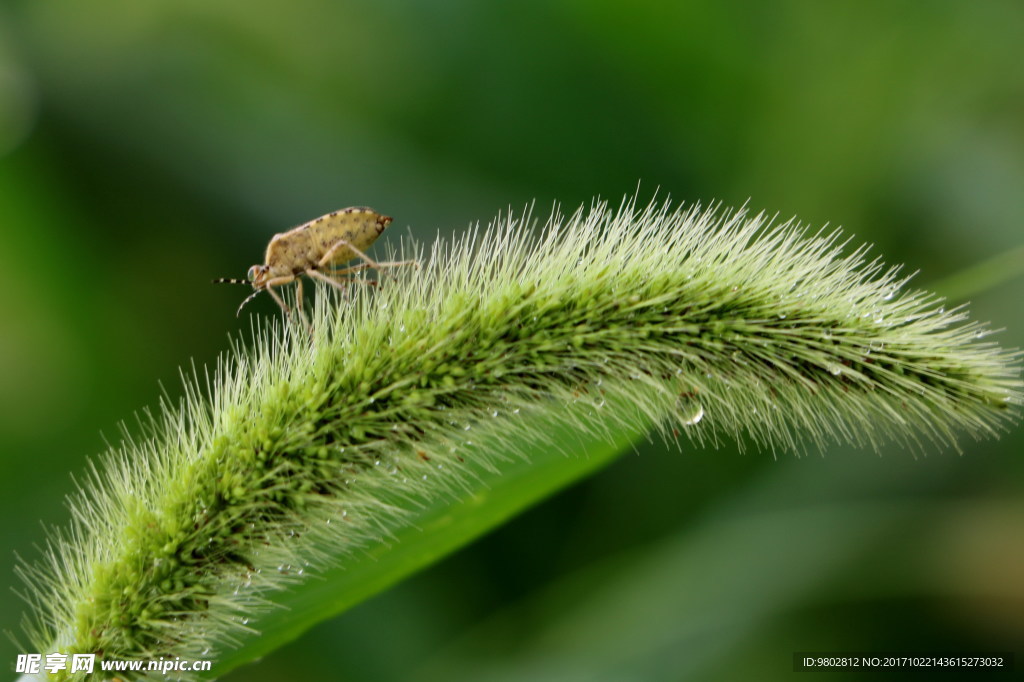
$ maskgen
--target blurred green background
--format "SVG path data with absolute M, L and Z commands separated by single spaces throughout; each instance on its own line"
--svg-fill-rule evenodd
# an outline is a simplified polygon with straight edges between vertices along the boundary
M 211 277 L 244 275 L 273 233 L 336 208 L 367 204 L 396 218 L 387 240 L 453 234 L 508 207 L 576 205 L 598 194 L 615 201 L 638 186 L 686 201 L 720 200 L 843 228 L 890 262 L 904 262 L 924 288 L 1024 243 L 1024 10 L 1021 2 L 604 2 L 593 0 L 499 2 L 99 0 L 89 2 L 9 0 L 0 5 L 0 467 L 3 536 L 2 583 L 16 587 L 13 552 L 35 557 L 42 526 L 66 521 L 63 499 L 90 457 L 121 437 L 117 422 L 179 390 L 178 366 L 210 364 L 252 315 L 276 314 L 266 297 L 235 320 L 242 287 L 212 287 Z M 925 458 L 890 447 L 879 453 L 836 447 L 798 459 L 792 453 L 664 447 L 657 439 L 434 568 L 309 633 L 231 680 L 590 679 L 782 679 L 791 675 L 793 651 L 1012 650 L 1024 656 L 1024 432 L 1019 428 L 997 441 L 965 442 L 963 454 L 930 448 Z M 994 322 L 1003 345 L 1024 347 L 1024 281 L 1018 276 L 970 293 L 972 315 Z M 0 590 L 0 628 L 17 632 L 22 603 L 12 591 Z M 14 662 L 15 646 L 0 638 L 0 660 Z M 835 672 L 815 679 L 863 679 Z

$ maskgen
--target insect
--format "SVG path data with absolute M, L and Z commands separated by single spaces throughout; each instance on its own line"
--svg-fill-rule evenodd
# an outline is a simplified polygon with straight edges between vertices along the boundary
M 343 282 L 352 280 L 345 275 L 370 268 L 379 269 L 415 264 L 415 261 L 376 262 L 365 253 L 392 221 L 391 217 L 382 215 L 366 207 L 351 207 L 329 213 L 273 237 L 267 248 L 264 264 L 253 265 L 248 272 L 248 279 L 218 278 L 213 283 L 231 283 L 251 285 L 255 290 L 240 304 L 236 316 L 259 293 L 266 291 L 287 315 L 292 312 L 274 288 L 293 282 L 297 285 L 297 306 L 301 314 L 303 275 L 326 282 L 344 291 Z M 333 268 L 357 258 L 362 259 L 362 264 L 340 269 Z

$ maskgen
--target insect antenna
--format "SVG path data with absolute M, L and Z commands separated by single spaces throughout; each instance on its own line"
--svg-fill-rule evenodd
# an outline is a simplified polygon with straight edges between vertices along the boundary
M 264 290 L 262 289 L 258 289 L 243 300 L 238 309 L 236 313 L 236 317 L 240 316 L 241 310 L 254 298 Z
M 218 278 L 212 280 L 212 283 L 222 283 L 243 284 L 250 285 L 253 283 L 249 280 L 233 278 Z

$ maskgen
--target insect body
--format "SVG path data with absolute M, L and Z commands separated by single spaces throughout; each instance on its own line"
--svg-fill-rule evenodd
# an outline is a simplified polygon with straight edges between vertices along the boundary
M 297 284 L 297 303 L 301 311 L 302 297 L 302 274 L 321 280 L 344 290 L 343 282 L 348 280 L 345 275 L 369 268 L 379 269 L 416 263 L 414 261 L 376 262 L 365 253 L 393 219 L 365 207 L 351 207 L 327 214 L 273 237 L 267 248 L 264 264 L 253 265 L 249 270 L 247 280 L 228 278 L 215 279 L 214 283 L 237 283 L 250 285 L 256 290 L 243 301 L 238 310 L 239 315 L 244 306 L 261 292 L 267 291 L 287 315 L 291 310 L 272 288 L 293 282 Z M 360 265 L 339 269 L 332 267 L 350 261 L 358 257 L 364 262 Z

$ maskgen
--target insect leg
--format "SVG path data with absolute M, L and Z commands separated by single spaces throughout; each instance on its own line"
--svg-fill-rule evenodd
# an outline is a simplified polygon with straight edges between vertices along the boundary
M 282 309 L 286 315 L 291 315 L 291 310 L 283 300 L 278 294 L 268 287 L 266 290 L 271 296 L 275 301 Z
M 353 272 L 358 272 L 372 267 L 374 267 L 367 263 L 341 269 L 333 269 L 329 271 L 331 276 L 338 276 Z
M 389 268 L 410 265 L 419 268 L 419 263 L 415 260 L 406 260 L 403 261 L 376 262 L 372 267 L 379 269 Z
M 377 286 L 377 282 L 371 279 L 343 276 L 350 273 L 359 272 L 372 267 L 368 264 L 363 264 L 339 269 L 332 269 L 325 272 L 327 276 L 333 278 L 337 281 L 346 282 L 353 282 L 368 286 Z
M 296 279 L 294 275 L 287 275 L 270 279 L 265 282 L 264 288 L 287 315 L 291 315 L 291 310 L 277 293 L 273 291 L 272 287 L 284 285 Z
M 365 267 L 380 269 L 412 264 L 418 266 L 417 262 L 413 260 L 381 263 L 374 260 L 346 240 L 340 240 L 332 245 L 318 263 L 318 267 L 323 267 L 331 262 L 337 250 L 345 246 L 365 262 Z M 360 268 L 362 266 L 354 266 L 354 269 L 347 268 L 340 271 L 336 271 L 336 274 L 353 271 Z
M 337 280 L 314 269 L 309 269 L 305 273 L 311 277 L 312 277 L 328 283 L 344 292 L 345 288 L 338 279 Z

